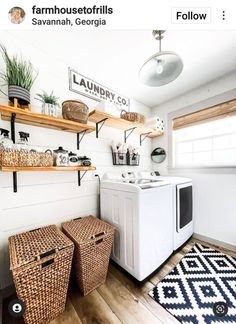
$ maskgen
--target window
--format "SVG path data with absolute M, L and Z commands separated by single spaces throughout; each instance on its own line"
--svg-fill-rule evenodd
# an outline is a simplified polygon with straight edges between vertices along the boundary
M 236 166 L 236 116 L 228 113 L 227 118 L 225 114 L 214 120 L 202 120 L 196 124 L 192 123 L 192 125 L 186 123 L 176 130 L 174 126 L 177 119 L 173 122 L 173 167 L 197 167 L 232 166 Z M 191 117 L 187 115 L 179 118 L 180 120 L 187 116 Z

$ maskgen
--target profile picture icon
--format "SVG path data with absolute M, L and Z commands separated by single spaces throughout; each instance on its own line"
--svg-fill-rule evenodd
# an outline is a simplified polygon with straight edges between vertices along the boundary
M 12 310 L 16 313 L 20 313 L 22 310 L 22 306 L 19 304 L 14 304 L 12 308 Z
M 20 7 L 14 7 L 10 9 L 8 13 L 9 19 L 11 22 L 11 23 L 15 24 L 19 24 L 23 22 L 25 18 L 25 11 Z
M 15 317 L 16 318 L 23 316 L 26 309 L 26 307 L 23 301 L 19 299 L 15 299 L 11 301 L 10 302 L 8 306 L 8 310 L 11 316 Z

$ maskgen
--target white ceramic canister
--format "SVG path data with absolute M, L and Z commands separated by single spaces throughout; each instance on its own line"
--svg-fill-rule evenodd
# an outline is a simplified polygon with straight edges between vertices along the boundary
M 63 149 L 63 147 L 59 147 L 58 149 L 53 151 L 53 155 L 54 165 L 57 166 L 68 166 L 69 162 L 69 158 L 68 151 Z
M 69 155 L 69 165 L 72 166 L 78 166 L 79 164 L 79 160 L 77 154 L 76 154 L 72 152 L 70 152 Z

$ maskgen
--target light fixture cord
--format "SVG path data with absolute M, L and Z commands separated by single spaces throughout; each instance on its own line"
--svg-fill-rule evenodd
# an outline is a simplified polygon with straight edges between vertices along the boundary
M 159 52 L 161 52 L 161 42 L 162 36 L 161 35 L 161 31 L 159 31 Z

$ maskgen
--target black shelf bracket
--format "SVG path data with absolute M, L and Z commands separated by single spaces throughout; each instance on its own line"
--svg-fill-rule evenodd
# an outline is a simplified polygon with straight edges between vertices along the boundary
M 140 146 L 141 146 L 143 142 L 148 136 L 148 135 L 152 133 L 153 132 L 147 132 L 149 133 L 141 134 L 140 137 Z
M 14 113 L 12 113 L 11 118 L 11 138 L 13 142 L 14 144 L 15 142 L 15 124 L 16 114 Z M 13 192 L 16 193 L 17 191 L 17 173 L 15 172 L 13 172 Z
M 12 112 L 10 121 L 11 125 L 11 138 L 13 142 L 14 144 L 15 142 L 16 136 L 15 132 L 15 128 L 16 114 Z M 77 133 L 77 148 L 79 151 L 80 144 L 87 130 L 80 131 L 82 132 Z M 18 188 L 17 187 L 17 173 L 15 170 L 13 173 L 13 190 L 16 194 Z M 101 129 L 107 118 L 103 119 L 105 120 L 102 120 L 96 124 L 96 134 L 98 135 L 98 134 Z M 83 171 L 83 174 L 81 174 L 81 171 L 78 171 L 78 186 L 82 185 L 81 184 L 81 181 L 87 172 L 88 171 Z M 98 124 L 99 124 L 101 123 L 100 128 Z
M 105 118 L 97 122 L 96 123 L 96 138 L 100 137 L 98 136 L 100 131 L 104 125 L 104 124 L 108 118 Z
M 17 191 L 17 172 L 13 172 L 13 192 L 16 193 Z
M 126 144 L 126 142 L 128 138 L 133 132 L 137 127 L 135 127 L 125 130 L 124 131 L 124 141 Z
M 11 138 L 13 142 L 14 144 L 15 142 L 15 124 L 16 114 L 14 113 L 12 113 L 11 118 Z
M 80 148 L 80 144 L 87 130 L 83 130 L 85 131 L 82 131 L 78 133 L 77 134 L 77 150 L 81 149 Z
M 87 172 L 88 171 L 84 171 L 82 175 L 81 176 L 81 171 L 78 171 L 78 186 L 82 185 L 81 184 L 81 181 Z

